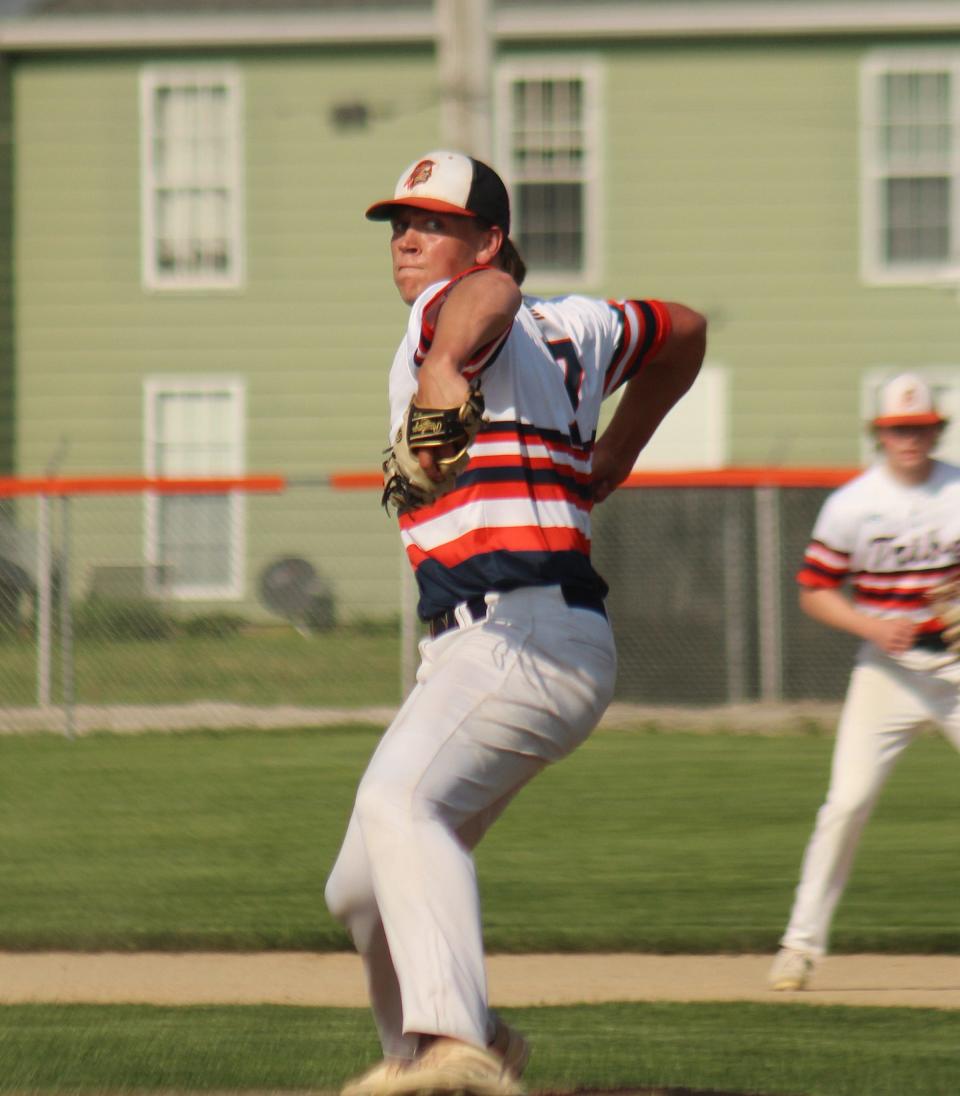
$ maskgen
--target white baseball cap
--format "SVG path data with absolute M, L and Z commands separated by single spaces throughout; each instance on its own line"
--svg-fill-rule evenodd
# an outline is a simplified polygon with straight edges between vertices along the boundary
M 872 427 L 888 427 L 906 425 L 920 426 L 944 424 L 947 420 L 936 410 L 930 386 L 917 375 L 907 373 L 899 375 L 888 382 L 881 391 L 877 416 L 872 421 Z
M 393 198 L 375 203 L 365 212 L 368 219 L 380 221 L 392 219 L 396 207 L 403 206 L 476 217 L 501 228 L 506 236 L 510 234 L 510 206 L 508 193 L 500 176 L 486 164 L 462 153 L 440 150 L 421 156 L 405 168 L 397 181 Z

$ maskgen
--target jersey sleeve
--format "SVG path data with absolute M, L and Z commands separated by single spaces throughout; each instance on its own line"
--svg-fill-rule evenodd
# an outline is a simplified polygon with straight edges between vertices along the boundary
M 605 372 L 603 390 L 604 397 L 608 396 L 639 373 L 641 369 L 655 357 L 671 333 L 670 315 L 664 303 L 656 299 L 638 300 L 608 300 L 607 305 L 610 311 L 610 331 L 611 345 Z
M 411 318 L 411 333 L 415 332 L 415 342 L 412 349 L 413 363 L 417 368 L 421 365 L 432 345 L 440 312 L 451 290 L 466 277 L 490 267 L 476 266 L 458 275 L 448 282 L 430 287 L 415 303 L 415 314 Z M 471 380 L 493 364 L 510 333 L 512 326 L 512 320 L 502 332 L 477 349 L 461 370 L 466 380 Z
M 843 495 L 836 494 L 828 498 L 821 510 L 813 529 L 810 541 L 805 550 L 802 565 L 796 576 L 799 585 L 813 589 L 836 589 L 841 587 L 850 572 L 850 566 L 854 543 L 854 523 Z

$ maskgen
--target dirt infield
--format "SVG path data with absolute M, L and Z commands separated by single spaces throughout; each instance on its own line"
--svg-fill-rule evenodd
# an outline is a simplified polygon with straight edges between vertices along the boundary
M 829 957 L 817 971 L 812 988 L 798 993 L 774 993 L 765 987 L 770 955 L 675 955 L 607 954 L 601 955 L 541 954 L 520 956 L 494 955 L 487 960 L 492 1005 L 514 1007 L 610 1001 L 741 1001 L 960 1009 L 960 956 L 847 955 Z M 355 955 L 282 952 L 247 954 L 199 953 L 0 953 L 0 1004 L 36 1002 L 55 1003 L 244 1004 L 267 1003 L 310 1006 L 366 1007 L 366 996 L 360 963 Z

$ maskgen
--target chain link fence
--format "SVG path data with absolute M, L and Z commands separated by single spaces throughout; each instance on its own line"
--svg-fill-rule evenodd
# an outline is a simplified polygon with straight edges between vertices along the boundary
M 843 696 L 857 640 L 813 622 L 799 611 L 795 578 L 816 516 L 830 489 L 814 487 L 708 487 L 622 489 L 594 513 L 594 561 L 612 588 L 608 604 L 617 640 L 619 657 L 618 699 L 635 703 L 707 705 L 751 701 L 837 700 Z
M 328 479 L 305 483 L 201 491 L 188 483 L 159 492 L 143 482 L 70 491 L 68 486 L 0 499 L 0 730 L 46 726 L 72 733 L 79 717 L 86 726 L 118 726 L 118 720 L 152 726 L 284 725 L 360 709 L 393 710 L 413 681 L 420 626 L 415 616 L 415 589 L 393 522 L 384 516 L 374 490 L 343 490 Z M 621 658 L 617 700 L 644 704 L 709 705 L 750 701 L 834 700 L 842 696 L 854 643 L 809 621 L 798 612 L 793 578 L 826 487 L 688 486 L 623 489 L 594 512 L 595 563 L 612 587 L 608 604 Z

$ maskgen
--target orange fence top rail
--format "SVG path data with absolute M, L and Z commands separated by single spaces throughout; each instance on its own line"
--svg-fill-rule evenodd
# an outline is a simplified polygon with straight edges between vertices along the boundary
M 814 487 L 837 487 L 847 482 L 862 472 L 863 468 L 836 468 L 814 467 L 780 468 L 756 467 L 731 467 L 719 469 L 664 471 L 641 471 L 631 473 L 622 486 L 633 488 L 650 487 Z
M 152 493 L 169 495 L 222 494 L 234 491 L 253 493 L 280 493 L 297 484 L 280 475 L 259 475 L 228 477 L 175 477 L 100 476 L 32 477 L 0 477 L 0 499 L 22 496 L 44 496 L 63 497 L 84 495 L 137 494 Z M 864 469 L 858 468 L 807 467 L 799 468 L 732 467 L 719 469 L 645 471 L 632 473 L 623 483 L 624 488 L 766 487 L 834 488 L 847 482 Z M 381 471 L 357 471 L 353 472 L 335 472 L 310 482 L 311 486 L 327 486 L 337 491 L 381 490 L 384 484 Z
M 282 492 L 286 486 L 286 478 L 278 475 L 256 475 L 252 476 L 177 478 L 122 476 L 85 476 L 25 478 L 15 477 L 0 477 L 0 498 L 41 495 L 59 497 L 100 494 L 220 494 L 235 491 L 269 493 Z
M 812 467 L 796 468 L 731 467 L 722 469 L 633 472 L 621 486 L 629 488 L 704 487 L 837 487 L 847 482 L 864 470 L 860 468 L 830 468 Z M 383 484 L 382 474 L 377 472 L 346 472 L 333 474 L 329 477 L 330 487 L 340 490 L 382 489 Z

